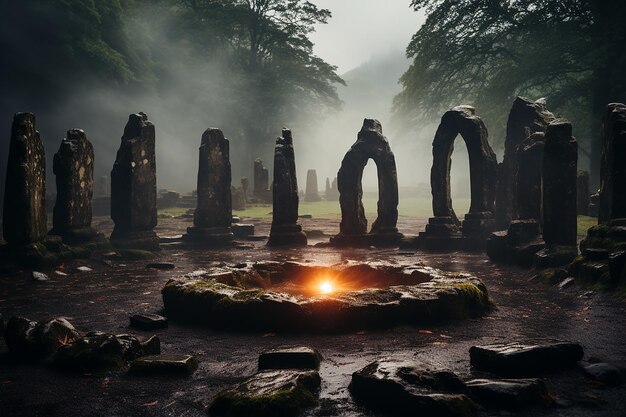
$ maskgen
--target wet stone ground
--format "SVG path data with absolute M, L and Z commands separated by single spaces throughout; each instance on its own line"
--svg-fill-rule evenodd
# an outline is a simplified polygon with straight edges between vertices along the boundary
M 106 263 L 96 259 L 64 265 L 62 276 L 48 270 L 50 281 L 37 283 L 28 273 L 0 275 L 0 313 L 6 318 L 20 314 L 36 321 L 65 316 L 79 331 L 98 330 L 117 334 L 130 333 L 141 337 L 160 336 L 162 353 L 192 355 L 199 361 L 199 369 L 193 376 L 172 378 L 133 376 L 123 370 L 100 373 L 71 374 L 52 370 L 44 364 L 17 363 L 8 353 L 4 341 L 0 339 L 0 416 L 205 416 L 212 397 L 219 391 L 256 373 L 259 353 L 284 345 L 306 345 L 318 349 L 324 358 L 319 369 L 322 381 L 319 405 L 304 414 L 312 416 L 375 416 L 354 403 L 347 388 L 352 373 L 380 358 L 417 359 L 452 370 L 464 380 L 486 376 L 470 367 L 468 350 L 473 345 L 541 338 L 555 338 L 580 342 L 585 348 L 584 366 L 592 357 L 608 360 L 626 360 L 626 303 L 608 294 L 593 292 L 575 285 L 562 289 L 528 281 L 534 273 L 520 268 L 492 264 L 484 254 L 452 253 L 438 254 L 390 249 L 341 249 L 329 248 L 269 249 L 259 242 L 246 242 L 247 248 L 228 250 L 184 250 L 175 246 L 167 247 L 157 261 L 174 263 L 173 270 L 146 269 L 147 261 L 115 261 Z M 129 316 L 137 312 L 158 313 L 163 307 L 160 290 L 169 278 L 181 276 L 219 262 L 233 263 L 264 260 L 336 263 L 347 259 L 361 261 L 384 260 L 401 264 L 421 264 L 452 271 L 466 271 L 483 279 L 497 308 L 485 317 L 425 328 L 401 327 L 383 331 L 360 331 L 331 335 L 239 333 L 218 332 L 204 327 L 171 322 L 167 329 L 145 332 L 128 327 Z M 548 392 L 556 401 L 552 407 L 531 408 L 513 414 L 526 416 L 626 416 L 626 386 L 608 388 L 586 379 L 580 368 L 545 376 Z M 304 219 L 302 227 L 330 235 L 338 231 L 338 220 Z M 160 219 L 160 236 L 180 234 L 188 224 L 181 220 Z M 416 233 L 423 228 L 425 221 L 401 217 L 398 229 Z M 96 219 L 94 226 L 101 231 L 110 232 L 111 224 L 107 219 Z M 268 222 L 245 220 L 257 223 L 257 234 L 268 234 Z M 511 411 L 481 410 L 479 415 L 513 415 Z M 318 232 L 309 244 L 328 240 Z M 94 270 L 80 273 L 76 268 L 85 265 Z

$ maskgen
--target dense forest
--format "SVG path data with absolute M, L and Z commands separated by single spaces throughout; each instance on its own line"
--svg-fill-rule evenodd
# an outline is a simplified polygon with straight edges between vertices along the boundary
M 411 67 L 400 79 L 404 90 L 395 98 L 395 109 L 399 119 L 413 126 L 438 115 L 452 106 L 465 103 L 474 105 L 489 127 L 492 141 L 497 145 L 502 144 L 508 111 L 515 96 L 522 95 L 531 98 L 546 97 L 549 109 L 573 122 L 580 146 L 581 159 L 589 160 L 592 181 L 596 186 L 599 180 L 600 146 L 600 122 L 607 103 L 626 101 L 626 53 L 626 2 L 618 0 L 412 0 L 411 4 L 415 10 L 425 10 L 428 19 L 414 35 L 406 51 L 413 60 Z
M 71 127 L 83 127 L 96 146 L 96 174 L 107 175 L 128 113 L 143 110 L 156 120 L 158 131 L 159 173 L 174 184 L 193 184 L 188 170 L 181 170 L 195 153 L 202 130 L 210 126 L 220 127 L 231 140 L 231 153 L 236 155 L 233 178 L 250 174 L 251 161 L 260 155 L 271 165 L 272 143 L 283 125 L 302 128 L 309 124 L 323 124 L 325 114 L 333 114 L 335 124 L 342 102 L 337 90 L 344 82 L 334 66 L 314 54 L 310 35 L 316 26 L 331 20 L 331 12 L 304 0 L 0 0 L 0 105 L 2 134 L 6 141 L 14 111 L 35 111 L 50 155 L 55 151 L 64 132 Z M 591 165 L 592 179 L 597 183 L 600 117 L 607 102 L 626 100 L 625 56 L 626 34 L 626 2 L 618 0 L 412 0 L 406 9 L 424 13 L 426 20 L 407 45 L 393 45 L 393 49 L 405 47 L 412 64 L 400 79 L 402 89 L 393 102 L 395 121 L 386 131 L 399 144 L 423 143 L 426 150 L 432 139 L 434 125 L 446 108 L 463 103 L 474 105 L 489 127 L 491 143 L 501 155 L 507 113 L 515 96 L 545 97 L 550 110 L 573 121 L 580 144 L 581 166 Z M 346 98 L 372 88 L 379 80 L 375 79 L 356 85 Z M 2 176 L 7 151 L 3 145 L 0 154 Z M 324 132 L 333 132 L 334 126 L 324 126 Z
M 309 35 L 315 25 L 327 22 L 331 12 L 301 0 L 33 0 L 21 2 L 1 0 L 0 40 L 2 96 L 0 104 L 3 132 L 8 133 L 11 115 L 16 111 L 35 111 L 40 125 L 57 137 L 43 136 L 50 149 L 55 151 L 61 136 L 69 127 L 84 127 L 94 142 L 108 143 L 100 154 L 112 155 L 117 147 L 124 121 L 123 114 L 145 110 L 149 116 L 162 115 L 156 122 L 161 136 L 190 142 L 189 155 L 193 155 L 202 131 L 211 124 L 224 130 L 235 143 L 234 152 L 250 161 L 257 156 L 271 156 L 273 141 L 283 125 L 300 123 L 308 114 L 341 105 L 335 87 L 343 83 L 335 68 L 313 54 Z M 168 175 L 167 165 L 186 162 L 173 156 L 171 161 L 162 161 L 160 168 Z M 95 167 L 104 175 L 108 167 Z

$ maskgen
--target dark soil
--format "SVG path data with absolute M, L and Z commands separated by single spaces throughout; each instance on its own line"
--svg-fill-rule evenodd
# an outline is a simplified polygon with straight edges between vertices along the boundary
M 20 364 L 7 354 L 4 340 L 0 341 L 0 416 L 204 416 L 211 399 L 218 391 L 255 373 L 260 352 L 283 345 L 308 345 L 319 350 L 324 357 L 321 367 L 322 387 L 320 405 L 306 414 L 313 416 L 353 416 L 370 415 L 353 402 L 347 389 L 352 372 L 381 357 L 420 359 L 453 370 L 464 379 L 486 375 L 470 368 L 468 350 L 472 345 L 547 337 L 581 342 L 585 349 L 583 364 L 592 357 L 610 360 L 626 360 L 626 303 L 610 294 L 593 292 L 575 285 L 562 290 L 529 280 L 534 274 L 529 270 L 493 264 L 483 253 L 458 253 L 437 254 L 391 249 L 342 249 L 328 248 L 268 249 L 262 241 L 244 243 L 250 247 L 230 250 L 189 250 L 170 245 L 160 255 L 158 261 L 175 263 L 174 270 L 155 270 L 145 268 L 150 261 L 78 261 L 61 269 L 69 275 L 60 276 L 49 270 L 50 282 L 35 282 L 26 272 L 0 275 L 0 311 L 6 319 L 13 315 L 22 315 L 38 321 L 63 315 L 81 331 L 98 330 L 115 333 L 130 333 L 145 337 L 153 334 L 128 328 L 128 317 L 135 312 L 159 312 L 162 307 L 160 290 L 167 280 L 220 262 L 233 263 L 258 260 L 267 260 L 335 263 L 344 260 L 385 260 L 405 264 L 419 263 L 452 271 L 466 271 L 481 277 L 487 286 L 497 309 L 482 318 L 422 329 L 405 327 L 379 332 L 357 332 L 335 335 L 225 333 L 173 322 L 165 329 L 154 332 L 161 338 L 163 353 L 193 354 L 201 364 L 192 378 L 139 377 L 128 375 L 124 370 L 95 374 L 67 374 L 51 370 L 44 364 Z M 626 416 L 626 386 L 607 388 L 586 380 L 580 368 L 546 376 L 546 384 L 556 403 L 551 407 L 530 409 L 515 415 L 530 416 Z M 330 235 L 338 231 L 338 220 L 304 219 L 304 230 L 318 230 Z M 160 236 L 180 234 L 189 223 L 181 220 L 160 219 Z M 414 234 L 423 229 L 424 221 L 401 217 L 399 230 Z M 99 231 L 111 231 L 111 222 L 101 217 L 93 223 Z M 257 222 L 257 234 L 267 234 L 269 226 L 265 220 Z M 308 245 L 329 240 L 318 231 Z M 512 415 L 498 410 L 482 410 L 481 415 Z M 73 272 L 79 264 L 93 268 L 92 272 Z

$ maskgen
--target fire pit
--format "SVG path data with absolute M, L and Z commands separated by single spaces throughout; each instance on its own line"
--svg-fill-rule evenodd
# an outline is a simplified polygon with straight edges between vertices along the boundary
M 166 314 L 174 319 L 204 323 L 216 328 L 242 330 L 318 331 L 322 332 L 391 327 L 400 324 L 422 324 L 460 319 L 484 314 L 491 307 L 486 288 L 480 279 L 468 274 L 450 273 L 419 265 L 401 266 L 384 263 L 358 263 L 348 261 L 340 264 L 329 266 L 294 263 L 263 262 L 220 267 L 170 280 L 162 290 Z

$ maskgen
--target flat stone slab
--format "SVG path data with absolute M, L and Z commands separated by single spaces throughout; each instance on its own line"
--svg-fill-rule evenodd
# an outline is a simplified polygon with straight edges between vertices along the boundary
M 153 262 L 155 263 L 150 263 L 146 265 L 146 268 L 150 269 L 165 270 L 170 270 L 175 269 L 175 264 L 167 262 Z
M 300 414 L 306 409 L 317 404 L 321 381 L 318 372 L 307 370 L 266 370 L 257 373 L 241 383 L 218 394 L 213 400 L 209 408 L 210 416 L 255 417 L 296 416 Z
M 507 409 L 520 409 L 528 406 L 548 403 L 548 394 L 545 385 L 541 379 L 476 379 L 466 382 L 466 384 L 471 396 L 482 404 Z
M 320 353 L 316 350 L 311 348 L 302 346 L 303 347 L 292 347 L 280 348 L 264 352 L 259 357 L 259 370 L 278 369 L 306 369 L 315 370 L 319 369 L 320 364 L 322 357 Z
M 626 368 L 622 368 L 610 363 L 599 362 L 584 367 L 583 370 L 586 377 L 594 381 L 610 386 L 622 385 L 626 380 Z
M 514 376 L 539 375 L 549 372 L 555 371 L 574 366 L 581 360 L 584 354 L 583 347 L 579 343 L 549 340 L 542 341 L 505 343 L 471 347 L 469 351 L 472 366 L 489 371 L 497 375 Z
M 470 398 L 465 395 L 466 388 L 462 381 L 451 371 L 434 369 L 425 364 L 408 361 L 381 360 L 371 363 L 362 369 L 353 373 L 351 383 L 349 388 L 352 395 L 357 402 L 373 410 L 379 410 L 392 415 L 459 417 L 475 416 L 477 410 L 476 406 Z
M 254 235 L 255 231 L 255 225 L 253 224 L 235 223 L 230 226 L 235 237 L 246 237 Z
M 163 355 L 153 355 L 141 357 L 131 362 L 129 372 L 138 375 L 192 375 L 198 368 L 198 363 L 191 355 L 165 354 Z
M 356 264 L 329 267 L 306 264 L 265 262 L 242 268 L 227 267 L 211 268 L 205 275 L 179 278 L 168 281 L 162 291 L 165 310 L 168 317 L 184 321 L 197 322 L 231 330 L 296 331 L 315 331 L 324 332 L 343 331 L 367 328 L 387 328 L 401 324 L 413 325 L 437 323 L 482 315 L 491 308 L 486 288 L 480 279 L 467 274 L 449 273 L 421 266 L 396 266 L 382 263 Z M 386 287 L 335 291 L 325 294 L 314 288 L 314 293 L 300 295 L 289 288 L 301 277 L 307 279 L 320 273 L 340 274 L 348 270 L 360 278 L 368 276 L 378 279 L 378 284 Z M 302 282 L 303 291 L 310 287 L 310 283 Z
M 145 330 L 152 330 L 164 328 L 168 327 L 168 319 L 164 317 L 157 314 L 147 313 L 139 313 L 133 315 L 129 317 L 130 322 L 130 326 L 138 329 Z

